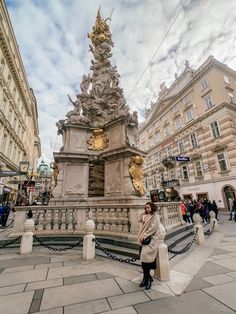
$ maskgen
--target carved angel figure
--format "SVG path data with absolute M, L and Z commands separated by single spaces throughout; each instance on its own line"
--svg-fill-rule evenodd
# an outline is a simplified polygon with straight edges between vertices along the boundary
M 129 174 L 130 174 L 132 178 L 132 182 L 135 189 L 140 195 L 141 196 L 143 196 L 145 191 L 142 181 L 143 174 L 142 171 L 142 165 L 144 161 L 144 159 L 142 156 L 138 155 L 131 157 L 131 165 L 129 169 Z
M 88 91 L 91 80 L 89 73 L 88 75 L 83 75 L 82 81 L 80 85 L 81 92 L 83 93 L 87 93 Z

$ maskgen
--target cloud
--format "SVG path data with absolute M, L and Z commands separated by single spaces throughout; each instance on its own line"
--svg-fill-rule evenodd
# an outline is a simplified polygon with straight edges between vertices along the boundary
M 236 0 L 216 0 L 188 0 L 184 1 L 176 0 L 119 0 L 66 0 L 22 0 L 6 0 L 7 5 L 30 85 L 34 90 L 38 104 L 40 134 L 42 145 L 42 153 L 46 161 L 52 160 L 52 151 L 60 146 L 61 141 L 57 135 L 55 123 L 59 120 L 65 118 L 65 114 L 72 109 L 67 97 L 68 93 L 74 100 L 79 87 L 83 74 L 89 73 L 91 55 L 89 51 L 89 41 L 86 34 L 91 30 L 95 20 L 97 10 L 100 4 L 103 17 L 109 17 L 113 9 L 111 28 L 114 44 L 112 63 L 117 65 L 120 74 L 121 85 L 131 109 L 138 110 L 142 122 L 144 109 L 150 106 L 150 102 L 157 100 L 160 84 L 165 80 L 167 86 L 173 82 L 175 71 L 179 74 L 183 71 L 185 58 L 189 60 L 192 67 L 197 68 L 206 60 L 209 55 L 214 55 L 220 62 L 227 63 L 230 68 L 236 69 L 235 47 L 236 43 L 235 35 L 236 31 Z M 129 96 L 135 85 L 156 51 L 165 34 L 183 3 L 183 8 L 167 37 L 139 83 L 131 95 Z

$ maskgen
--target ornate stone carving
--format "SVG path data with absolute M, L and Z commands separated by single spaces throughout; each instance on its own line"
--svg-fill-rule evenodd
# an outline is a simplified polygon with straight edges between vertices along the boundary
M 57 185 L 57 178 L 59 173 L 59 169 L 57 163 L 55 162 L 51 162 L 50 164 L 50 168 L 54 170 L 53 171 L 51 177 L 51 195 L 53 196 L 52 190 L 53 191 Z
M 95 129 L 94 131 L 93 129 L 93 134 L 88 141 L 88 149 L 93 150 L 102 150 L 108 147 L 109 140 L 106 134 L 103 133 L 103 129 Z
M 131 164 L 129 170 L 129 174 L 130 174 L 132 178 L 132 182 L 135 189 L 140 195 L 140 196 L 144 195 L 145 190 L 142 182 L 143 174 L 142 169 L 142 165 L 144 161 L 144 159 L 142 156 L 138 155 L 131 157 Z

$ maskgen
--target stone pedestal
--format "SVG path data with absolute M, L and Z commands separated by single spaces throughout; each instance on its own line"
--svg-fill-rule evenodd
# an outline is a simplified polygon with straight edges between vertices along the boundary
M 34 229 L 34 220 L 32 219 L 27 219 L 24 225 L 24 231 L 25 231 L 22 236 L 20 248 L 20 254 L 27 254 L 32 253 L 33 241 L 33 237 L 34 233 L 32 232 Z
M 103 131 L 108 139 L 108 147 L 97 151 L 89 149 L 88 141 L 93 135 L 93 129 L 85 126 L 64 124 L 65 134 L 65 142 L 64 146 L 60 152 L 54 153 L 55 161 L 58 166 L 59 172 L 57 181 L 57 185 L 52 192 L 53 196 L 50 200 L 50 205 L 62 205 L 79 204 L 95 203 L 99 200 L 102 203 L 128 203 L 133 199 L 130 203 L 137 203 L 140 199 L 139 193 L 134 189 L 129 171 L 131 157 L 138 155 L 144 156 L 146 154 L 141 151 L 135 146 L 132 128 L 127 127 L 125 118 L 120 118 L 105 125 Z M 94 168 L 99 167 L 99 171 Z M 100 171 L 102 166 L 104 170 Z
M 202 224 L 201 225 L 202 220 L 201 216 L 198 214 L 194 214 L 193 217 L 193 219 L 195 223 L 194 229 L 196 233 L 196 231 L 197 229 L 196 242 L 198 245 L 202 245 L 205 244 L 205 239 L 204 232 Z
M 93 234 L 95 227 L 93 220 L 88 220 L 85 225 L 86 236 L 84 236 L 83 243 L 83 259 L 88 260 L 94 259 L 95 257 L 95 237 Z
M 163 281 L 167 281 L 170 280 L 169 261 L 168 252 L 168 248 L 166 244 L 165 245 L 164 240 L 166 233 L 164 225 L 160 224 L 160 233 L 159 246 L 157 254 L 157 260 L 156 258 L 157 263 L 157 267 L 154 273 L 154 277 L 159 280 Z
M 220 232 L 219 227 L 219 225 L 217 219 L 215 218 L 216 216 L 214 211 L 210 211 L 209 215 L 210 217 L 211 229 L 212 227 L 213 232 Z

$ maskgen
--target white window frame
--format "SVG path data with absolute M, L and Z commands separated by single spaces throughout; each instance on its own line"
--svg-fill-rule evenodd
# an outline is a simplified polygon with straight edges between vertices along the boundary
M 189 95 L 187 95 L 183 97 L 183 101 L 186 106 L 190 101 Z
M 203 171 L 202 162 L 199 160 L 194 163 L 195 173 L 196 177 L 203 177 Z
M 185 152 L 185 149 L 184 140 L 182 139 L 178 141 L 179 154 L 180 153 L 181 154 Z
M 171 180 L 175 180 L 176 178 L 176 170 L 174 169 L 173 168 L 170 172 L 170 176 Z
M 211 126 L 212 138 L 216 139 L 220 137 L 221 135 L 218 121 L 213 121 L 211 124 Z
M 220 172 L 228 171 L 228 166 L 227 159 L 225 153 L 226 152 L 220 152 L 215 156 L 217 157 L 218 167 Z M 222 169 L 220 161 L 221 162 L 222 162 L 222 160 L 225 165 L 225 169 Z M 218 157 L 221 156 L 221 159 Z
M 170 130 L 169 126 L 165 126 L 164 129 L 164 134 L 167 138 L 170 134 Z
M 189 173 L 188 166 L 186 165 L 182 165 L 181 168 L 182 179 L 185 180 L 189 180 Z
M 157 132 L 156 133 L 156 141 L 159 142 L 161 141 L 161 132 L 159 131 Z
M 169 147 L 168 145 L 166 152 L 167 152 L 167 156 L 170 157 L 174 156 L 173 155 L 173 147 L 171 144 Z
M 193 120 L 193 114 L 192 110 L 188 110 L 186 113 L 186 116 L 187 122 L 191 122 L 189 121 Z
M 234 95 L 233 94 L 229 92 L 228 94 L 229 98 L 229 102 L 232 103 L 234 103 Z
M 228 77 L 224 75 L 223 78 L 224 78 L 224 82 L 227 84 L 230 84 L 229 79 Z
M 193 133 L 189 135 L 192 148 L 196 148 L 198 146 L 198 142 L 196 133 Z
M 207 78 L 204 78 L 201 82 L 202 88 L 203 90 L 207 88 L 209 85 Z
M 213 101 L 211 95 L 207 95 L 204 99 L 205 100 L 206 110 L 207 110 L 213 107 L 214 106 Z
M 179 111 L 179 104 L 175 104 L 172 108 L 173 109 L 171 109 L 173 113 L 175 113 Z
M 181 121 L 180 117 L 178 117 L 174 119 L 175 128 L 176 130 L 181 128 L 182 127 L 181 122 Z

